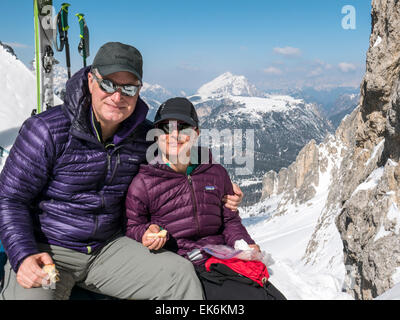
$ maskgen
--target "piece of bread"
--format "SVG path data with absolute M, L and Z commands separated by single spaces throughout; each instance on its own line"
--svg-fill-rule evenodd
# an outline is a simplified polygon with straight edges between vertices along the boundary
M 164 229 L 159 232 L 157 233 L 150 233 L 146 236 L 149 238 L 165 238 L 167 235 L 167 230 Z
M 52 265 L 46 265 L 41 269 L 49 275 L 49 279 L 51 283 L 54 283 L 59 281 L 60 280 L 59 275 L 59 273 L 54 264 L 50 264 Z

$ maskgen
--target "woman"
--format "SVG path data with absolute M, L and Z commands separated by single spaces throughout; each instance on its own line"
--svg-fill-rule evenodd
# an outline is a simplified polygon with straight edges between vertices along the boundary
M 226 170 L 219 164 L 212 164 L 211 152 L 206 163 L 193 162 L 194 157 L 201 158 L 201 148 L 196 149 L 192 148 L 195 141 L 199 134 L 199 121 L 194 107 L 190 101 L 184 98 L 172 98 L 161 105 L 155 117 L 155 127 L 160 130 L 157 142 L 159 153 L 149 164 L 141 166 L 128 191 L 126 203 L 127 225 L 127 235 L 152 250 L 166 249 L 171 250 L 193 262 L 202 282 L 207 299 L 259 299 L 272 298 L 263 288 L 227 279 L 213 279 L 204 269 L 204 265 L 209 256 L 200 249 L 207 245 L 227 245 L 234 248 L 235 241 L 243 239 L 255 250 L 260 250 L 242 224 L 238 212 L 229 209 L 221 202 L 224 195 L 233 194 L 232 184 Z M 167 230 L 167 238 L 153 236 L 161 230 Z M 284 298 L 277 292 L 273 298 L 277 299 Z M 269 284 L 270 291 L 277 290 Z

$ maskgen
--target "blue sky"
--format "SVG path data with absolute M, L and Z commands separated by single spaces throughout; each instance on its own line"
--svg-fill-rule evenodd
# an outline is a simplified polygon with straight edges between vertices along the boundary
M 150 83 L 157 83 L 169 89 L 182 89 L 192 93 L 201 85 L 226 71 L 244 75 L 252 82 L 263 89 L 289 88 L 299 86 L 358 86 L 365 70 L 365 60 L 369 42 L 371 5 L 369 0 L 283 0 L 279 1 L 265 0 L 231 1 L 225 0 L 203 1 L 181 0 L 150 0 L 146 1 L 126 0 L 103 1 L 99 0 L 70 0 L 69 31 L 73 72 L 82 67 L 82 61 L 77 51 L 79 39 L 78 23 L 74 13 L 84 12 L 91 36 L 91 57 L 87 60 L 90 64 L 99 46 L 108 41 L 119 41 L 136 46 L 144 55 L 144 80 Z M 27 65 L 34 55 L 33 28 L 33 0 L 0 0 L 0 40 L 11 44 L 15 49 L 18 57 Z M 346 30 L 342 28 L 342 8 L 346 5 L 352 5 L 356 11 L 356 30 Z M 65 65 L 65 52 L 55 55 L 61 64 Z M 55 10 L 59 10 L 62 1 L 54 0 Z

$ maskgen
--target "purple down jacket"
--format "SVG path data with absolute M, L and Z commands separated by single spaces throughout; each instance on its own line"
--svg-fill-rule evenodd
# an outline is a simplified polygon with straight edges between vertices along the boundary
M 129 188 L 126 200 L 127 230 L 126 235 L 142 243 L 142 237 L 150 224 L 156 224 L 167 230 L 169 237 L 165 247 L 174 251 L 187 259 L 187 254 L 194 249 L 210 244 L 225 244 L 233 247 L 236 240 L 244 239 L 249 244 L 255 244 L 242 224 L 237 211 L 232 211 L 224 206 L 222 202 L 223 195 L 234 194 L 231 181 L 226 170 L 219 164 L 200 164 L 189 176 L 175 172 L 158 158 L 149 164 L 140 166 L 139 172 L 133 180 Z M 204 255 L 204 259 L 195 262 L 195 264 L 203 264 L 208 257 Z
M 15 272 L 24 258 L 30 255 L 38 253 L 37 242 L 43 242 L 73 249 L 87 254 L 100 247 L 115 234 L 122 230 L 126 192 L 141 163 L 145 162 L 145 153 L 150 143 L 145 140 L 147 131 L 152 127 L 151 122 L 145 120 L 149 107 L 139 98 L 134 113 L 122 123 L 114 137 L 114 142 L 106 147 L 95 137 L 90 119 L 91 109 L 91 98 L 87 84 L 88 67 L 80 70 L 68 81 L 64 104 L 32 117 L 25 121 L 11 150 L 0 176 L 0 238 Z

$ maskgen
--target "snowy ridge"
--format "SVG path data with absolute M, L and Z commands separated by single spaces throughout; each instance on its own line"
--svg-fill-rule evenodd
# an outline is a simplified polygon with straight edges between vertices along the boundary
M 205 84 L 198 89 L 197 95 L 210 99 L 217 99 L 228 96 L 256 96 L 258 92 L 257 88 L 253 85 L 249 83 L 247 79 L 243 76 L 234 75 L 230 72 L 226 72 L 213 80 Z
M 249 115 L 253 114 L 256 118 L 263 114 L 271 112 L 286 112 L 297 107 L 302 107 L 306 104 L 303 99 L 297 99 L 287 95 L 275 95 L 262 93 L 252 84 L 244 76 L 234 75 L 230 72 L 226 72 L 213 80 L 201 86 L 195 95 L 189 97 L 196 107 L 200 109 L 200 114 L 204 113 L 203 109 L 209 109 L 213 109 L 218 103 L 218 101 L 236 104 L 242 106 L 235 111 L 235 113 Z M 311 103 L 306 105 L 310 107 Z M 208 114 L 210 110 L 205 113 Z
M 256 97 L 234 96 L 228 96 L 233 101 L 245 105 L 246 112 L 282 112 L 287 111 L 305 102 L 301 99 L 295 99 L 289 96 L 273 96 L 269 95 L 268 97 Z

